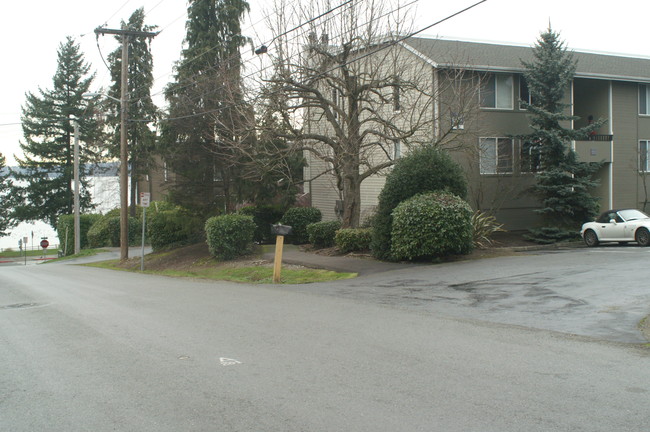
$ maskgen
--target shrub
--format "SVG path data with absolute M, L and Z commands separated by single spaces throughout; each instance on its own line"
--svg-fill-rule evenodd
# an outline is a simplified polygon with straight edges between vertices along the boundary
M 287 241 L 296 244 L 303 244 L 309 242 L 308 234 L 306 229 L 307 225 L 321 221 L 322 217 L 321 211 L 313 207 L 294 207 L 287 210 L 281 220 L 281 224 L 292 226 L 292 234 L 287 237 Z
M 466 197 L 467 189 L 466 182 L 461 167 L 451 159 L 449 155 L 443 151 L 431 146 L 426 146 L 414 150 L 396 162 L 391 173 L 387 176 L 385 185 L 379 196 L 379 204 L 373 222 L 373 235 L 371 246 L 373 254 L 376 258 L 389 260 L 394 258 L 391 254 L 392 212 L 399 203 L 417 194 L 438 191 L 447 191 L 462 198 Z
M 157 211 L 147 212 L 147 238 L 151 245 L 153 250 L 159 250 L 166 247 L 175 247 L 195 243 L 201 240 L 203 233 L 203 220 L 199 217 L 180 207 L 174 207 L 170 209 Z
M 121 228 L 120 223 L 119 208 L 116 216 L 115 213 L 117 212 L 111 211 L 97 220 L 88 231 L 88 246 L 93 248 L 106 247 L 120 247 L 120 234 Z M 135 245 L 141 243 L 141 219 L 132 217 L 128 217 L 128 241 L 129 245 Z
M 335 243 L 338 249 L 343 252 L 362 251 L 370 249 L 370 245 L 372 237 L 372 229 L 366 228 L 357 228 L 355 229 L 349 228 L 347 229 L 341 229 L 337 231 L 335 238 Z
M 253 205 L 244 207 L 238 211 L 238 214 L 252 216 L 256 226 L 253 238 L 255 242 L 262 243 L 271 243 L 275 237 L 271 231 L 271 225 L 276 223 L 283 217 L 283 211 L 280 206 L 268 205 Z
M 494 242 L 491 238 L 492 234 L 496 232 L 501 232 L 505 231 L 502 224 L 499 224 L 494 216 L 488 215 L 477 210 L 472 216 L 473 236 L 473 243 L 475 247 L 484 248 L 491 246 Z
M 66 255 L 70 255 L 74 254 L 74 246 L 75 242 L 74 235 L 74 215 L 60 215 L 57 221 L 57 234 L 59 238 L 60 249 L 65 250 Z M 101 214 L 81 214 L 79 219 L 80 225 L 80 247 L 83 249 L 88 247 L 88 232 L 94 223 L 101 218 Z
M 235 214 L 230 214 L 209 218 L 205 225 L 205 230 L 210 253 L 218 259 L 229 260 L 250 252 L 252 248 L 254 231 L 256 226 L 252 216 L 248 216 Z
M 452 194 L 444 192 L 436 192 L 415 196 L 399 204 L 393 212 L 391 255 L 397 259 L 428 259 L 455 254 L 465 254 L 470 252 L 473 246 L 472 225 L 472 210 L 466 202 Z
M 306 227 L 310 243 L 317 247 L 334 247 L 336 231 L 341 228 L 341 223 L 338 221 L 327 221 L 325 222 L 318 222 L 310 224 Z

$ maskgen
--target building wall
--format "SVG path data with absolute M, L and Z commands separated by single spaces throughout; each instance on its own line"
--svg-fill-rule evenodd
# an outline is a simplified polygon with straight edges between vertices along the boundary
M 640 116 L 638 112 L 638 83 L 581 78 L 575 80 L 572 90 L 566 93 L 565 102 L 573 112 L 581 118 L 573 124 L 566 122 L 563 126 L 579 128 L 587 125 L 589 114 L 608 121 L 596 133 L 605 134 L 613 133 L 613 142 L 579 141 L 574 144 L 580 158 L 585 161 L 606 161 L 597 176 L 601 183 L 593 193 L 601 199 L 601 209 L 610 205 L 610 184 L 613 207 L 632 207 L 641 208 L 646 195 L 643 186 L 644 178 L 638 175 L 638 143 L 640 139 L 650 140 L 650 116 Z M 519 168 L 520 140 L 514 139 L 514 171 L 507 174 L 480 174 L 479 137 L 510 137 L 530 133 L 529 120 L 526 112 L 518 106 L 520 74 L 513 74 L 513 98 L 512 109 L 477 109 L 473 118 L 468 118 L 464 130 L 458 132 L 466 143 L 456 148 L 450 148 L 450 153 L 463 167 L 468 179 L 468 202 L 475 209 L 494 213 L 500 223 L 510 230 L 527 229 L 542 221 L 534 211 L 540 206 L 539 200 L 526 191 L 534 184 L 534 174 L 522 172 Z M 326 220 L 336 218 L 334 207 L 338 198 L 334 181 L 323 176 L 312 183 L 312 204 L 320 208 Z M 362 185 L 362 212 L 369 213 L 377 204 L 377 198 L 383 186 L 388 169 L 380 175 L 369 178 Z M 440 131 L 449 120 L 449 110 L 444 108 L 444 98 L 450 96 L 443 91 L 435 111 L 426 113 L 433 118 L 438 114 L 438 126 Z M 324 166 L 317 161 L 311 161 L 312 175 Z M 439 74 L 439 86 L 445 88 L 444 75 Z M 608 119 L 611 103 L 612 118 Z
M 625 82 L 613 82 L 613 112 L 612 125 L 614 137 L 613 146 L 613 207 L 617 208 L 624 207 L 637 207 L 639 194 L 637 169 L 638 165 L 638 138 L 643 135 L 643 125 L 638 113 L 638 84 Z

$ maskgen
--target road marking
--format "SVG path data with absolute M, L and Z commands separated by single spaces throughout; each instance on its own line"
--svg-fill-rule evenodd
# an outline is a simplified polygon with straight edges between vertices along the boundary
M 230 366 L 239 364 L 243 363 L 239 361 L 234 359 L 225 358 L 221 357 L 220 360 L 221 365 L 224 366 Z

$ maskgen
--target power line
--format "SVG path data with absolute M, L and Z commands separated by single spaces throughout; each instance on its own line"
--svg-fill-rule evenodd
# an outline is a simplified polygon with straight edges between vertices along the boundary
M 376 55 L 377 53 L 389 48 L 405 40 L 431 28 L 457 16 L 487 1 L 488 0 L 481 0 L 463 9 L 418 30 L 407 35 L 389 42 L 375 51 L 363 55 L 345 63 L 336 66 L 317 75 L 323 77 L 328 73 L 352 63 L 357 62 L 371 55 Z M 163 122 L 180 120 L 210 114 L 245 104 L 251 103 L 250 101 L 231 104 L 228 106 L 205 111 L 200 113 L 196 113 L 182 116 L 160 119 Z

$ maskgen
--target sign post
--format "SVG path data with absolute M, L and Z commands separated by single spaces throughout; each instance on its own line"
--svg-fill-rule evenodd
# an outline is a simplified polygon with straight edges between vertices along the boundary
M 150 193 L 144 192 L 140 192 L 140 204 L 143 208 L 142 223 L 142 238 L 141 261 L 141 271 L 144 271 L 144 259 L 145 237 L 146 211 L 150 204 Z
M 40 245 L 43 250 L 43 258 L 45 258 L 46 254 L 46 250 L 49 246 L 49 242 L 47 239 L 47 237 L 43 237 L 40 243 Z
M 276 243 L 274 259 L 273 276 L 273 283 L 280 283 L 281 277 L 282 257 L 284 240 L 284 236 L 291 234 L 293 228 L 290 226 L 278 224 L 271 224 L 271 232 L 276 235 Z

